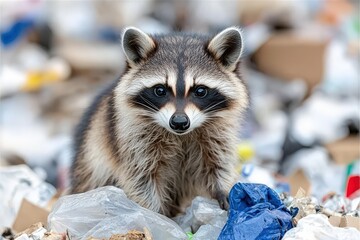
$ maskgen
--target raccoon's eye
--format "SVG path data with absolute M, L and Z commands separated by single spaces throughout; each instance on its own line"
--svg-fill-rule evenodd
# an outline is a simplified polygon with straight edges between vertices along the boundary
M 196 88 L 194 92 L 194 93 L 196 97 L 202 98 L 206 96 L 208 92 L 206 87 L 202 86 L 200 86 Z
M 154 88 L 154 94 L 159 97 L 162 97 L 166 95 L 166 90 L 164 86 L 160 85 L 156 86 Z

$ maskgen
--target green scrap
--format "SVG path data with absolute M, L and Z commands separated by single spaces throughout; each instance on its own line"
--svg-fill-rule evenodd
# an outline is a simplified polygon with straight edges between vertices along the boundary
M 186 232 L 187 236 L 188 236 L 188 240 L 192 240 L 194 235 L 193 234 L 192 232 Z

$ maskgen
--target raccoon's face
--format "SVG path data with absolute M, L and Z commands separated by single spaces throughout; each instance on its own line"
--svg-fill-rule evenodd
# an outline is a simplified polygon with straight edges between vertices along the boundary
M 126 95 L 129 103 L 138 110 L 139 117 L 143 117 L 154 122 L 172 132 L 179 135 L 186 134 L 206 123 L 210 124 L 217 118 L 229 117 L 228 113 L 240 110 L 246 107 L 247 97 L 245 88 L 235 71 L 241 54 L 242 42 L 240 31 L 233 27 L 226 29 L 210 39 L 204 36 L 179 34 L 156 36 L 150 36 L 135 28 L 128 28 L 124 31 L 122 39 L 123 47 L 129 68 L 125 82 L 126 86 Z

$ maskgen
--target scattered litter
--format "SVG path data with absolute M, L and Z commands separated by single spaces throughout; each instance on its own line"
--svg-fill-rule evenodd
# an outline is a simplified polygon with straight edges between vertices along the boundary
M 13 240 L 15 235 L 15 234 L 12 229 L 7 227 L 8 228 L 4 228 L 0 229 L 0 239 L 6 239 Z
M 336 212 L 341 213 L 345 213 L 351 210 L 351 204 L 350 200 L 339 194 L 337 194 L 333 192 L 331 192 L 323 197 L 323 207 Z
M 255 164 L 247 163 L 249 164 L 244 164 L 242 168 L 240 180 L 241 182 L 258 183 L 265 184 L 271 188 L 275 188 L 276 183 L 275 182 L 274 176 L 267 170 L 266 169 L 259 166 L 253 165 Z
M 51 185 L 45 182 L 26 165 L 20 165 L 16 166 L 12 166 L 4 168 L 0 168 L 0 209 L 1 215 L 0 222 L 0 226 L 12 227 L 18 212 L 24 199 L 34 205 L 41 207 L 46 207 L 49 202 L 56 193 L 56 189 Z
M 228 220 L 219 237 L 219 240 L 225 240 L 242 239 L 246 240 L 253 239 L 280 239 L 285 233 L 287 231 L 293 227 L 292 222 L 292 216 L 290 212 L 282 202 L 276 192 L 265 185 L 261 184 L 238 183 L 231 189 L 229 197 L 230 207 Z
M 360 217 L 359 219 L 360 206 L 359 204 L 360 198 L 351 200 L 345 198 L 337 194 L 331 193 L 325 196 L 321 203 L 315 198 L 306 195 L 304 189 L 299 189 L 295 197 L 288 196 L 285 194 L 281 194 L 281 198 L 290 211 L 297 211 L 296 215 L 293 219 L 294 226 L 297 226 L 298 222 L 303 218 L 313 214 L 320 214 L 324 215 L 328 217 L 330 222 L 334 226 L 347 227 L 349 226 L 357 228 L 360 232 Z
M 115 234 L 110 237 L 109 240 L 153 240 L 148 230 L 144 229 L 144 232 L 141 232 L 136 230 L 132 230 L 125 234 Z M 92 237 L 87 240 L 104 240 L 106 239 L 102 239 L 92 238 Z
M 0 124 L 0 239 L 35 240 L 68 240 L 72 239 L 113 240 L 121 239 L 144 240 L 171 239 L 203 240 L 222 239 L 279 239 L 285 235 L 284 239 L 354 239 L 360 236 L 360 213 L 359 86 L 358 76 L 360 24 L 354 1 L 307 1 L 303 4 L 277 0 L 267 1 L 215 1 L 205 2 L 193 1 L 189 4 L 178 1 L 147 1 L 141 6 L 135 1 L 57 1 L 50 5 L 43 0 L 23 0 L 20 5 L 15 1 L 1 1 L 0 44 L 1 55 L 0 78 L 1 117 Z M 236 169 L 241 175 L 230 195 L 230 212 L 223 211 L 216 201 L 200 197 L 195 198 L 184 214 L 170 219 L 141 207 L 127 198 L 122 190 L 110 187 L 64 197 L 59 201 L 48 219 L 51 204 L 56 198 L 56 190 L 60 192 L 68 187 L 72 153 L 71 137 L 75 126 L 96 92 L 109 80 L 119 77 L 125 66 L 119 39 L 122 27 L 132 25 L 154 34 L 177 30 L 210 32 L 235 23 L 241 26 L 245 45 L 242 62 L 241 74 L 248 85 L 251 105 L 247 111 L 239 135 L 242 140 L 235 151 L 239 159 Z M 32 223 L 48 221 L 49 226 Z
M 283 240 L 304 240 L 302 239 L 311 240 L 351 240 L 358 239 L 360 232 L 354 228 L 341 228 L 332 226 L 326 216 L 322 214 L 311 214 L 299 220 L 297 227 L 290 230 L 284 236 Z
M 45 229 L 43 224 L 41 223 L 37 223 L 32 225 L 27 229 L 23 231 L 16 234 L 12 233 L 7 235 L 8 236 L 1 235 L 6 238 L 4 239 L 21 240 L 65 240 L 66 238 L 65 232 L 64 234 L 49 232 Z
M 304 190 L 300 188 L 294 198 L 288 196 L 283 199 L 289 210 L 290 209 L 297 209 L 298 213 L 297 214 L 293 219 L 293 222 L 295 226 L 300 219 L 310 214 L 315 214 L 316 210 L 317 200 L 313 198 L 306 196 L 306 194 Z

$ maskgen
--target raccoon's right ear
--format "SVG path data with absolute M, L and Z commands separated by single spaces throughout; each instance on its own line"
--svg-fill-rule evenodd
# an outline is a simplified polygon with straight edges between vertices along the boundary
M 148 57 L 148 56 L 156 47 L 155 43 L 151 37 L 145 33 L 138 29 L 134 27 L 128 27 L 123 31 L 122 38 L 122 45 L 124 53 L 130 65 L 135 65 Z
M 234 70 L 240 58 L 242 52 L 243 44 L 240 29 L 236 27 L 229 27 L 224 30 L 211 39 L 207 47 L 208 51 L 210 51 L 214 58 L 218 60 L 225 67 L 231 70 Z

